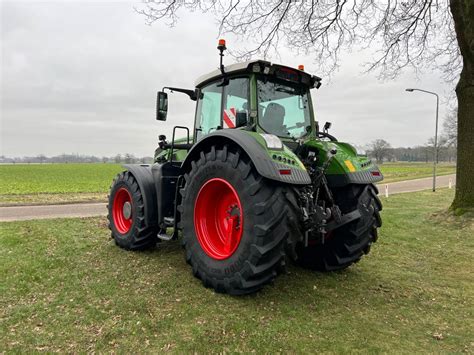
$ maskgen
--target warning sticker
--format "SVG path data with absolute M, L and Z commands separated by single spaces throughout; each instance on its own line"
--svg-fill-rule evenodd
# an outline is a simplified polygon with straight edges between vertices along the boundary
M 229 108 L 231 109 L 226 109 L 224 110 L 223 119 L 223 124 L 224 128 L 235 128 L 236 126 L 236 109 L 234 108 Z

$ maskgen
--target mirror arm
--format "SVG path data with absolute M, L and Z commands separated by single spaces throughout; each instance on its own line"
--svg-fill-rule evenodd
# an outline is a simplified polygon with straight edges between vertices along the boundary
M 189 96 L 191 100 L 196 101 L 197 99 L 197 94 L 195 90 L 181 88 L 169 87 L 163 87 L 162 91 L 165 91 L 166 88 L 172 92 L 176 91 L 177 92 L 183 93 Z

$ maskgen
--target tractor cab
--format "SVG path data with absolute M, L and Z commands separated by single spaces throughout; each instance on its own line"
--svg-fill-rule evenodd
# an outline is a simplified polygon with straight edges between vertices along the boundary
M 252 61 L 229 66 L 225 70 L 225 74 L 216 71 L 198 79 L 196 84 L 198 95 L 195 123 L 195 135 L 198 140 L 213 131 L 221 129 L 245 129 L 263 133 L 272 134 L 284 139 L 290 138 L 297 139 L 307 135 L 313 131 L 313 121 L 310 96 L 311 80 L 303 84 L 301 79 L 310 76 L 300 70 L 281 66 L 262 61 Z

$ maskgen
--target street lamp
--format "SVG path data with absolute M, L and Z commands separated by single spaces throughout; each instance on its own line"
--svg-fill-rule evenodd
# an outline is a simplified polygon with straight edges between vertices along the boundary
M 434 150 L 434 154 L 433 175 L 433 186 L 432 191 L 435 192 L 436 188 L 436 169 L 438 157 L 437 143 L 438 127 L 438 121 L 439 101 L 439 97 L 436 93 L 421 89 L 413 88 L 408 88 L 405 90 L 409 92 L 418 91 L 434 95 L 436 96 L 436 120 L 435 133 Z

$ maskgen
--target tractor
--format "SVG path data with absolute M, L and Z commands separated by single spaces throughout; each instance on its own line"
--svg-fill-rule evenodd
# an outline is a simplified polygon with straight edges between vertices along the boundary
M 156 243 L 179 239 L 184 249 L 185 258 L 193 273 L 204 285 L 218 292 L 239 295 L 253 293 L 272 281 L 282 272 L 289 261 L 317 271 L 332 271 L 344 269 L 359 261 L 377 239 L 377 231 L 381 224 L 380 212 L 382 207 L 375 184 L 383 179 L 381 172 L 371 159 L 358 153 L 351 144 L 340 142 L 328 132 L 331 125 L 328 121 L 321 128 L 314 116 L 310 90 L 321 86 L 321 78 L 307 73 L 302 66 L 294 68 L 261 60 L 256 60 L 224 66 L 223 59 L 226 43 L 220 39 L 218 47 L 221 62 L 218 69 L 197 79 L 194 89 L 164 87 L 157 95 L 156 119 L 166 121 L 168 109 L 168 93 L 181 93 L 196 102 L 194 128 L 174 126 L 170 140 L 160 134 L 153 164 L 124 165 L 124 170 L 114 179 L 110 191 L 108 207 L 109 228 L 116 245 L 127 250 L 138 250 L 154 247 Z

